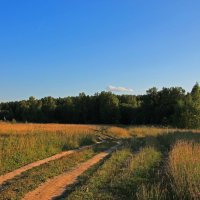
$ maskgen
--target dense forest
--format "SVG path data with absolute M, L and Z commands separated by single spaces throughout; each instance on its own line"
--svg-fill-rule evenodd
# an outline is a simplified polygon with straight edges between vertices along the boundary
M 97 93 L 91 96 L 85 95 L 84 93 L 80 93 L 77 97 L 56 98 L 50 97 L 46 97 L 39 100 L 31 97 L 27 100 L 12 102 L 0 103 L 0 120 L 9 121 L 29 122 L 46 123 L 76 123 L 109 124 L 113 124 L 154 125 L 160 125 L 184 128 L 200 128 L 200 87 L 197 82 L 190 93 L 186 93 L 184 89 L 180 87 L 163 88 L 162 90 L 158 91 L 155 87 L 148 90 L 145 95 L 116 95 L 110 92 L 105 92 Z

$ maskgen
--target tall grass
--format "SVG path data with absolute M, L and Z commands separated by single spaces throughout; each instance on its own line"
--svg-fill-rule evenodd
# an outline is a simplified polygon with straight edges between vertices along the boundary
M 78 189 L 73 193 L 71 194 L 69 199 L 89 199 L 111 199 L 129 199 L 144 200 L 148 199 L 155 200 L 165 200 L 172 199 L 185 200 L 200 199 L 200 135 L 198 130 L 182 130 L 158 128 L 152 128 L 144 127 L 140 128 L 136 127 L 128 127 L 129 134 L 130 134 L 135 136 L 130 146 L 136 150 L 135 146 L 140 146 L 141 147 L 146 145 L 151 147 L 146 147 L 136 154 L 134 155 L 131 153 L 117 171 L 113 167 L 113 173 L 111 173 L 112 164 L 110 164 L 108 168 L 105 164 L 90 178 L 86 185 Z M 110 178 L 102 178 L 104 181 L 97 181 L 101 180 L 101 176 Z M 106 162 L 111 163 L 112 158 Z M 161 153 L 155 149 L 160 149 Z
M 119 138 L 129 138 L 130 136 L 129 132 L 126 128 L 114 127 L 109 127 L 107 130 L 107 134 L 109 134 L 111 136 Z
M 103 140 L 122 139 L 127 144 L 122 147 L 100 166 L 95 169 L 85 180 L 84 184 L 71 193 L 67 198 L 70 199 L 107 199 L 130 199 L 143 200 L 150 199 L 154 200 L 175 199 L 187 200 L 190 199 L 200 199 L 200 131 L 196 130 L 184 130 L 150 127 L 125 127 L 123 128 L 111 126 L 76 125 L 48 124 L 22 124 L 0 123 L 0 175 L 26 164 L 52 155 L 65 150 L 75 148 L 93 143 L 99 139 Z M 38 172 L 38 177 L 40 176 L 40 172 Z
M 157 138 L 160 144 L 164 147 L 166 151 L 168 151 L 170 150 L 172 146 L 174 146 L 175 143 L 182 140 L 187 141 L 194 141 L 199 143 L 200 141 L 200 133 L 198 132 L 191 131 L 191 132 L 185 130 L 183 131 L 171 132 L 166 134 L 158 135 Z
M 200 199 L 200 144 L 197 144 L 193 142 L 182 141 L 178 141 L 174 146 L 171 151 L 169 155 L 169 172 L 171 176 L 172 180 L 172 188 L 173 190 L 176 194 L 179 199 Z
M 161 184 L 157 183 L 158 184 L 147 183 L 149 184 L 143 184 L 139 186 L 137 191 L 136 194 L 137 200 L 168 200 L 171 199 L 167 197 L 166 190 L 161 187 Z
M 188 133 L 199 134 L 200 132 L 200 130 L 196 130 L 180 129 L 174 128 L 162 127 L 146 126 L 131 126 L 127 128 L 128 132 L 133 136 L 142 137 L 150 136 L 155 137 L 173 133 Z
M 97 140 L 94 130 L 96 130 L 95 126 L 68 125 L 46 124 L 15 124 L 1 123 L 0 126 L 0 175 L 13 170 L 26 164 L 55 154 L 65 150 L 76 148 L 84 145 L 88 145 L 93 143 Z
M 128 127 L 128 130 L 132 136 L 142 137 L 151 136 L 156 136 L 164 133 L 171 132 L 175 131 L 175 129 L 162 128 L 156 127 L 140 126 L 138 127 L 134 126 L 132 127 Z
M 154 175 L 154 172 L 156 168 L 159 164 L 161 160 L 161 153 L 151 147 L 146 147 L 143 149 L 138 153 L 132 157 L 126 167 L 112 180 L 111 191 L 113 190 L 113 195 L 114 195 L 116 199 L 136 199 L 137 197 L 137 192 L 139 187 L 143 184 L 148 184 L 151 180 Z M 144 195 L 144 199 L 146 199 L 145 197 Z
M 78 125 L 72 124 L 68 125 L 64 124 L 41 124 L 23 123 L 18 123 L 12 124 L 14 123 L 8 123 L 0 122 L 0 135 L 3 134 L 3 135 L 6 134 L 6 135 L 11 134 L 19 134 L 38 133 L 36 132 L 44 133 L 48 132 L 49 133 L 55 133 L 59 132 L 66 133 L 75 133 L 94 132 L 94 130 L 98 130 L 99 127 L 94 125 Z

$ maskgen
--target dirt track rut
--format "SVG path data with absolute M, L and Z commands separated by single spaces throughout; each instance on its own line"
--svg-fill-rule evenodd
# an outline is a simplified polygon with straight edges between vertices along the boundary
M 13 178 L 18 175 L 19 175 L 24 172 L 33 168 L 49 162 L 55 160 L 59 159 L 63 157 L 71 154 L 77 151 L 79 151 L 90 147 L 90 146 L 86 146 L 75 150 L 71 150 L 62 152 L 47 158 L 45 158 L 45 159 L 34 162 L 22 167 L 15 170 L 4 175 L 1 175 L 0 178 L 0 185 L 4 182 Z M 94 145 L 90 145 L 92 146 Z
M 94 165 L 101 161 L 104 158 L 114 151 L 120 144 L 119 144 L 116 146 L 112 147 L 112 148 L 105 152 L 100 153 L 87 161 L 81 164 L 76 168 L 70 171 L 51 179 L 40 186 L 35 190 L 26 194 L 23 200 L 34 200 L 39 199 L 44 200 L 48 200 L 52 199 L 61 195 L 65 192 L 67 186 L 68 186 L 76 182 L 78 176 L 79 176 L 84 172 Z

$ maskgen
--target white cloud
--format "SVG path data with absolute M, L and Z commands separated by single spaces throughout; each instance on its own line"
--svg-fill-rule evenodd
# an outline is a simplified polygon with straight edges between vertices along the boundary
M 107 90 L 111 92 L 133 92 L 133 89 L 129 88 L 121 87 L 116 87 L 111 85 L 107 87 Z

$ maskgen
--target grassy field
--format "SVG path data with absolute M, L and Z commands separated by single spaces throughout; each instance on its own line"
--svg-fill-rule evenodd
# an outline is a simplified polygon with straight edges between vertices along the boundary
M 117 127 L 111 127 L 106 126 L 104 127 L 88 125 L 73 125 L 51 124 L 20 124 L 4 123 L 0 123 L 0 175 L 18 168 L 27 164 L 50 156 L 66 150 L 73 149 L 83 146 L 92 144 L 98 141 L 99 138 L 103 139 L 109 137 L 121 138 L 125 137 L 129 137 L 129 132 L 125 129 Z
M 182 130 L 165 128 L 145 127 L 127 127 L 78 125 L 38 124 L 16 124 L 0 123 L 0 175 L 29 163 L 69 149 L 73 149 L 81 146 L 93 144 L 98 141 L 105 141 L 101 144 L 98 144 L 98 148 L 91 147 L 64 158 L 59 159 L 40 166 L 27 171 L 0 186 L 0 199 L 21 199 L 27 192 L 36 188 L 43 182 L 53 177 L 68 171 L 83 162 L 114 145 L 118 141 L 122 141 L 122 146 L 108 157 L 98 164 L 91 168 L 79 177 L 79 181 L 70 187 L 59 199 L 91 199 L 107 200 L 134 199 L 143 200 L 147 199 L 158 200 L 179 199 L 187 200 L 200 199 L 200 132 L 197 130 Z
M 200 145 L 195 143 L 195 142 L 178 141 L 173 147 L 169 154 L 169 174 L 171 175 L 172 181 L 172 188 L 177 197 L 181 199 L 199 199 L 200 191 Z
M 80 178 L 80 184 L 71 189 L 65 196 L 65 199 L 87 199 L 110 200 L 114 199 L 118 200 L 123 199 L 133 199 L 144 200 L 148 199 L 155 200 L 166 200 L 173 199 L 184 200 L 200 199 L 200 143 L 199 145 L 200 137 L 199 131 L 195 130 L 184 130 L 166 129 L 142 127 L 129 127 L 128 129 L 135 139 L 130 140 L 129 144 L 121 150 L 119 150 L 113 154 L 110 158 L 101 165 L 97 166 L 93 170 L 91 169 Z
M 75 190 L 67 199 L 119 199 L 135 199 L 138 188 L 143 184 L 149 182 L 154 170 L 159 163 L 161 159 L 161 154 L 153 148 L 148 147 L 141 149 L 138 153 L 134 154 L 130 148 L 121 150 L 116 152 L 109 160 L 105 162 L 103 166 L 98 169 L 90 178 L 88 182 L 83 186 Z
M 26 164 L 53 155 L 62 151 L 77 148 L 81 146 L 87 145 L 95 143 L 97 139 L 97 135 L 95 131 L 99 129 L 95 126 L 72 125 L 40 124 L 18 124 L 0 123 L 0 175 L 13 170 Z

